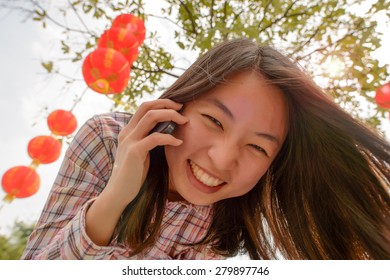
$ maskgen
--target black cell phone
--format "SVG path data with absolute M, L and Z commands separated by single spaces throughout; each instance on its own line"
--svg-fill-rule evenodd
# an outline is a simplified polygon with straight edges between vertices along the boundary
M 150 133 L 156 132 L 160 133 L 171 134 L 174 130 L 177 124 L 172 121 L 166 121 L 168 122 L 163 122 L 159 123 L 154 127 Z

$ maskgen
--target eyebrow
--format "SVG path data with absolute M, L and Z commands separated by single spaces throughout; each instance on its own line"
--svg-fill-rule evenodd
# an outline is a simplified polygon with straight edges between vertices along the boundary
M 218 107 L 224 114 L 230 118 L 230 119 L 235 120 L 235 118 L 233 114 L 229 108 L 219 100 L 215 98 L 210 98 L 209 101 Z M 280 142 L 278 138 L 270 134 L 261 132 L 255 132 L 256 135 L 260 137 L 275 143 L 279 146 Z
M 258 136 L 268 140 L 277 144 L 278 146 L 280 142 L 279 142 L 278 138 L 275 137 L 275 136 L 265 133 L 258 132 L 254 133 Z
M 226 115 L 230 118 L 230 119 L 235 120 L 235 118 L 233 114 L 227 106 L 222 103 L 222 102 L 215 98 L 210 98 L 209 101 L 215 105 Z

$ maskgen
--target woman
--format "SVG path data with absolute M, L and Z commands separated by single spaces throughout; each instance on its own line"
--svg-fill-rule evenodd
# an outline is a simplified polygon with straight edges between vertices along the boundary
M 60 259 L 215 259 L 234 256 L 241 252 L 246 253 L 253 259 L 273 259 L 281 256 L 288 259 L 390 259 L 390 247 L 389 144 L 334 104 L 313 81 L 289 59 L 270 47 L 260 46 L 247 39 L 237 39 L 219 45 L 201 57 L 157 100 L 143 104 L 133 116 L 119 113 L 97 116 L 81 128 L 70 146 L 39 221 L 29 240 L 23 258 Z M 156 123 L 173 120 L 177 125 L 173 134 L 149 133 Z

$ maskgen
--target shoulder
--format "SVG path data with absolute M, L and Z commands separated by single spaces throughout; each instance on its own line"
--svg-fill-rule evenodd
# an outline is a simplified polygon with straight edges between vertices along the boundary
M 112 112 L 110 113 L 98 114 L 89 119 L 85 124 L 88 130 L 92 130 L 102 138 L 107 140 L 108 139 L 117 139 L 119 132 L 124 128 L 130 120 L 133 114 L 122 112 Z
M 103 122 L 108 125 L 114 126 L 119 125 L 125 125 L 128 123 L 132 116 L 132 114 L 124 112 L 109 112 L 111 113 L 97 114 L 91 118 L 97 121 Z
M 118 137 L 119 133 L 130 120 L 132 115 L 128 113 L 116 112 L 109 113 L 99 114 L 92 117 L 85 122 L 80 128 L 73 139 L 67 152 L 68 157 L 73 156 L 79 158 L 82 154 L 89 158 L 93 155 L 101 154 L 105 150 L 107 155 L 115 151 L 118 143 Z
M 132 115 L 127 113 L 115 112 L 109 113 L 99 114 L 92 117 L 83 124 L 72 140 L 66 152 L 66 158 L 67 162 L 71 162 L 75 165 L 102 179 L 104 181 L 108 180 L 111 172 L 113 163 L 115 159 L 116 150 L 118 145 L 118 136 L 123 127 L 128 123 Z

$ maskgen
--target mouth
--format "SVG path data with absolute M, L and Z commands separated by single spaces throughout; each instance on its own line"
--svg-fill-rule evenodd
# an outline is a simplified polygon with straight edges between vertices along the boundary
M 205 171 L 196 164 L 193 161 L 189 160 L 189 164 L 193 175 L 197 180 L 208 187 L 212 188 L 219 187 L 225 184 L 227 182 L 225 182 L 219 178 L 213 176 Z

